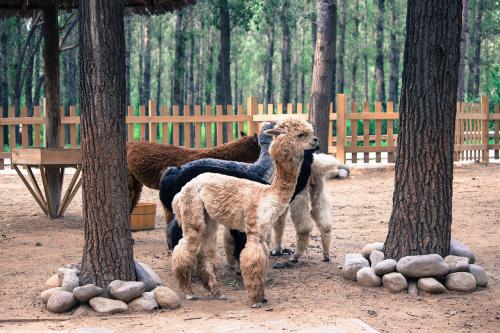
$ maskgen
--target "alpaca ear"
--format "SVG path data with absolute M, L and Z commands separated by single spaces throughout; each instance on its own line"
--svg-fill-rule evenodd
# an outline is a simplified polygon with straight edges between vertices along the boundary
M 263 133 L 270 136 L 277 136 L 284 133 L 285 132 L 284 129 L 280 128 L 273 128 L 271 129 L 265 130 Z
M 241 131 L 240 132 L 241 137 L 246 137 L 247 135 L 245 132 Z

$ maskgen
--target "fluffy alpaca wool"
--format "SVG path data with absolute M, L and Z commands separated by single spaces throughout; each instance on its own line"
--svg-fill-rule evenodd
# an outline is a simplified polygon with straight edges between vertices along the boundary
M 212 158 L 250 163 L 255 162 L 259 156 L 260 150 L 257 138 L 254 134 L 253 136 L 244 136 L 236 141 L 218 146 L 210 149 L 194 149 L 143 141 L 128 143 L 127 148 L 128 178 L 129 198 L 130 212 L 135 207 L 139 200 L 143 185 L 152 189 L 159 190 L 161 173 L 169 167 L 176 166 L 180 166 L 192 161 L 205 158 Z M 167 216 L 167 222 L 171 217 Z

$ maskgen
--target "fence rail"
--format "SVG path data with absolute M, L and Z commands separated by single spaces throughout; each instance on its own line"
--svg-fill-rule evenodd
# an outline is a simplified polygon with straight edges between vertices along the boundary
M 237 139 L 242 131 L 252 135 L 257 132 L 261 122 L 277 120 L 287 113 L 306 119 L 308 115 L 302 104 L 272 105 L 259 104 L 256 97 L 248 97 L 246 105 L 226 106 L 227 113 L 223 113 L 223 107 L 219 105 L 215 106 L 185 105 L 182 110 L 176 105 L 171 107 L 163 106 L 157 108 L 155 101 L 150 101 L 147 106 L 129 107 L 126 119 L 129 141 L 147 140 L 154 142 L 200 148 L 207 148 Z M 366 102 L 359 104 L 355 101 L 348 101 L 346 95 L 338 94 L 335 113 L 330 105 L 329 128 L 329 152 L 336 155 L 339 160 L 344 161 L 349 160 L 353 163 L 382 162 L 384 156 L 391 163 L 395 161 L 399 113 L 394 111 L 393 102 L 387 102 L 384 109 L 383 102 L 376 102 L 371 105 Z M 499 159 L 500 143 L 500 117 L 499 106 L 495 105 L 490 112 L 489 98 L 482 96 L 480 103 L 457 103 L 454 157 L 456 161 L 467 160 L 478 160 L 488 162 L 491 149 L 495 159 Z M 3 113 L 0 107 L 0 169 L 4 168 L 4 159 L 10 159 L 12 148 L 21 147 L 43 147 L 45 128 L 44 105 L 34 107 L 29 117 L 27 107 L 22 108 L 18 117 L 13 106 L 8 108 L 8 118 L 2 118 Z M 79 130 L 80 118 L 76 106 L 65 108 L 61 107 L 61 146 L 77 147 L 79 143 Z M 158 110 L 158 114 L 148 114 L 148 110 Z

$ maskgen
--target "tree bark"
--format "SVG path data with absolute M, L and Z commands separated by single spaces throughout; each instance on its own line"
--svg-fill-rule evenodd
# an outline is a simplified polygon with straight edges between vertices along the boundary
M 335 52 L 336 22 L 336 1 L 332 0 L 317 0 L 317 12 L 318 16 L 317 25 L 317 36 L 311 93 L 311 98 L 309 112 L 309 122 L 313 125 L 315 132 L 319 139 L 320 143 L 320 151 L 324 153 L 328 151 L 329 112 L 329 110 L 333 82 L 332 77 L 334 64 Z
M 280 18 L 282 34 L 281 45 L 281 102 L 285 107 L 286 104 L 291 102 L 291 91 L 290 87 L 291 77 L 291 55 L 290 32 L 289 22 L 290 20 L 290 16 L 288 12 L 290 9 L 290 4 L 288 0 L 284 0 L 280 13 Z
M 113 2 L 101 0 L 80 1 L 80 69 L 81 137 L 83 172 L 83 189 L 82 194 L 85 241 L 83 250 L 81 284 L 92 283 L 104 288 L 113 280 L 134 281 L 135 277 L 132 242 L 129 221 L 126 146 L 126 112 L 125 71 L 124 2 Z
M 351 81 L 352 85 L 351 92 L 352 100 L 355 101 L 357 100 L 357 73 L 359 57 L 359 52 L 355 51 L 352 66 L 352 79 Z M 356 0 L 355 3 L 354 21 L 353 44 L 358 49 L 359 35 L 359 24 L 360 20 L 359 17 L 360 13 L 359 8 L 359 0 Z
M 311 15 L 311 32 L 312 48 L 313 52 L 312 53 L 311 69 L 313 72 L 314 68 L 315 58 L 315 54 L 317 38 L 317 14 L 315 10 L 312 10 Z
M 465 87 L 466 70 L 467 58 L 467 50 L 468 32 L 469 30 L 468 25 L 468 21 L 470 9 L 468 0 L 462 0 L 463 9 L 462 14 L 462 26 L 460 48 L 460 61 L 458 82 L 457 97 L 457 101 L 464 101 Z
M 163 21 L 159 19 L 158 26 L 157 36 L 158 48 L 158 61 L 156 77 L 156 84 L 157 82 L 156 91 L 156 114 L 160 116 L 161 95 L 162 91 L 162 87 L 161 82 L 162 84 L 163 62 L 163 32 L 162 25 Z
M 444 257 L 449 253 L 452 213 L 454 126 L 456 113 L 456 96 L 459 67 L 462 5 L 461 1 L 451 0 L 434 1 L 428 0 L 409 0 L 406 27 L 406 38 L 404 55 L 403 78 L 400 113 L 400 130 L 398 138 L 392 213 L 389 223 L 389 228 L 384 250 L 387 258 L 399 259 L 404 256 L 436 253 Z
M 264 103 L 265 105 L 273 103 L 274 96 L 273 73 L 274 52 L 275 36 L 275 31 L 274 16 L 272 11 L 269 15 L 268 27 L 266 32 L 268 41 L 267 47 L 266 68 L 265 79 L 266 77 L 266 91 Z
M 398 27 L 399 23 L 398 21 L 399 15 L 397 5 L 395 0 L 390 0 L 391 10 L 391 21 L 390 44 L 390 72 L 389 91 L 389 95 L 388 100 L 394 102 L 394 110 L 397 111 L 398 97 L 399 68 L 400 54 L 400 48 L 398 36 Z
M 369 97 L 368 82 L 368 0 L 365 0 L 365 5 L 364 26 L 365 33 L 364 38 L 364 51 L 363 55 L 364 61 L 364 102 L 368 101 Z
M 151 116 L 154 112 L 154 110 L 149 110 L 149 101 L 151 98 L 151 16 L 147 15 L 145 18 L 144 31 L 144 36 L 143 34 L 144 42 L 144 61 L 143 84 L 142 83 L 143 91 L 143 96 L 141 97 L 142 101 L 141 104 L 145 105 L 146 114 Z M 145 136 L 147 141 L 150 139 L 149 126 L 146 126 Z
M 227 105 L 231 104 L 231 89 L 230 66 L 230 22 L 228 2 L 227 0 L 219 0 L 220 28 L 220 48 L 218 69 L 216 77 L 216 103 L 223 106 L 223 114 L 227 114 L 226 104 Z
M 130 81 L 131 59 L 131 52 L 132 30 L 132 23 L 131 16 L 127 15 L 124 19 L 125 35 L 126 48 L 125 52 L 126 74 L 126 86 L 127 106 L 131 105 L 131 92 Z
M 339 21 L 338 19 L 339 31 L 338 51 L 337 74 L 337 80 L 336 89 L 337 93 L 344 93 L 345 75 L 344 73 L 345 69 L 345 65 L 344 61 L 345 55 L 345 36 L 346 24 L 345 20 L 346 16 L 346 10 L 345 6 L 346 6 L 345 0 L 339 0 L 338 4 L 339 10 Z
M 385 103 L 385 92 L 384 69 L 384 56 L 383 52 L 384 34 L 384 15 L 385 7 L 384 0 L 377 0 L 376 28 L 376 59 L 375 70 L 376 90 L 377 100 Z

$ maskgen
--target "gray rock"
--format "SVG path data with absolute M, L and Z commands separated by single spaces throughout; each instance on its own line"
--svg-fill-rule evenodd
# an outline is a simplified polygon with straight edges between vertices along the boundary
M 64 268 L 67 268 L 77 270 L 79 273 L 81 270 L 81 264 L 77 263 L 71 263 L 64 266 Z
M 115 300 L 102 297 L 98 296 L 90 299 L 89 304 L 92 308 L 95 311 L 99 314 L 106 314 L 104 315 L 126 312 L 128 308 L 127 304 L 119 300 Z
M 384 243 L 382 242 L 375 242 L 367 244 L 362 248 L 361 253 L 366 259 L 369 259 L 369 257 L 372 251 L 374 250 L 383 251 Z
M 348 178 L 349 174 L 349 172 L 347 170 L 343 169 L 339 169 L 338 172 L 337 177 L 340 179 L 344 179 Z
M 128 304 L 129 308 L 134 311 L 151 311 L 157 308 L 158 308 L 159 304 L 156 300 L 153 292 L 145 292 L 139 297 L 133 300 L 129 303 Z
M 50 297 L 54 292 L 58 291 L 62 291 L 63 289 L 60 287 L 56 287 L 52 288 L 45 290 L 41 293 L 41 297 L 42 301 L 46 304 L 48 301 Z
M 361 254 L 357 253 L 351 254 L 346 254 L 344 260 L 343 270 L 343 274 L 344 278 L 349 280 L 356 281 L 356 275 L 359 270 L 364 267 L 369 267 L 369 263 L 367 259 L 364 258 Z
M 166 287 L 157 287 L 154 291 L 154 296 L 157 302 L 161 308 L 174 309 L 179 307 L 180 305 L 180 300 L 177 294 L 172 290 Z
M 372 268 L 368 267 L 362 267 L 357 273 L 357 280 L 361 285 L 368 286 L 372 286 L 377 287 L 382 285 L 382 279 L 378 276 L 375 273 Z
M 61 285 L 62 289 L 66 291 L 71 292 L 77 287 L 79 286 L 79 279 L 75 271 L 74 270 L 70 270 L 65 273 L 64 272 L 64 277 Z
M 467 257 L 461 257 L 453 255 L 449 255 L 444 258 L 444 262 L 448 265 L 449 269 L 449 273 L 464 271 L 468 271 L 469 262 L 469 258 Z
M 87 302 L 88 300 L 101 294 L 103 290 L 102 288 L 98 287 L 93 284 L 88 284 L 83 286 L 74 288 L 73 290 L 73 294 L 78 301 L 83 302 Z
M 46 286 L 51 288 L 60 287 L 62 283 L 62 279 L 59 279 L 59 274 L 55 274 L 50 277 L 50 278 L 46 280 L 45 284 Z
M 62 313 L 67 311 L 77 304 L 77 300 L 76 300 L 71 292 L 65 291 L 54 291 L 48 300 L 47 305 L 47 309 L 52 312 L 57 313 Z
M 370 255 L 369 259 L 370 259 L 371 268 L 375 268 L 375 267 L 377 264 L 385 259 L 385 257 L 384 253 L 378 250 L 373 250 Z
M 124 302 L 128 302 L 142 295 L 145 291 L 145 284 L 140 281 L 127 281 L 127 282 L 116 280 L 110 283 L 109 287 L 109 291 L 112 296 Z
M 90 315 L 93 315 L 94 313 L 93 309 L 87 304 L 80 304 L 75 310 L 72 315 L 75 316 L 86 317 Z
M 403 290 L 407 289 L 408 285 L 406 278 L 400 273 L 394 272 L 395 273 L 390 273 L 383 276 L 382 281 L 383 279 L 383 286 L 388 289 L 394 292 L 399 292 Z
M 451 239 L 450 246 L 450 255 L 452 255 L 464 257 L 468 257 L 470 261 L 469 260 L 470 264 L 474 264 L 475 260 L 475 256 L 473 252 L 469 247 L 457 240 L 453 239 Z
M 488 277 L 485 271 L 481 266 L 473 264 L 470 264 L 468 268 L 469 273 L 470 273 L 475 277 L 476 281 L 476 285 L 479 287 L 486 287 L 488 283 Z
M 138 281 L 142 281 L 145 285 L 146 291 L 150 291 L 159 286 L 165 286 L 162 280 L 156 272 L 148 265 L 144 263 L 135 262 L 135 267 L 136 277 Z
M 476 281 L 475 277 L 471 273 L 465 272 L 457 272 L 446 275 L 445 287 L 451 290 L 465 292 L 472 291 L 476 289 Z
M 423 291 L 426 292 L 433 294 L 443 293 L 446 292 L 446 289 L 440 282 L 433 278 L 420 278 L 417 283 L 418 290 L 419 289 Z
M 374 269 L 375 274 L 382 276 L 389 273 L 394 272 L 396 271 L 397 261 L 393 259 L 385 259 L 376 265 Z
M 400 259 L 396 266 L 396 270 L 401 273 L 405 276 L 414 278 L 442 276 L 446 275 L 449 271 L 448 265 L 445 264 L 441 256 L 437 254 L 430 254 L 424 255 L 407 256 Z
M 70 273 L 70 272 L 74 273 L 78 275 L 80 274 L 80 270 L 74 268 L 62 267 L 60 268 L 58 268 L 58 273 L 65 275 L 66 273 Z

